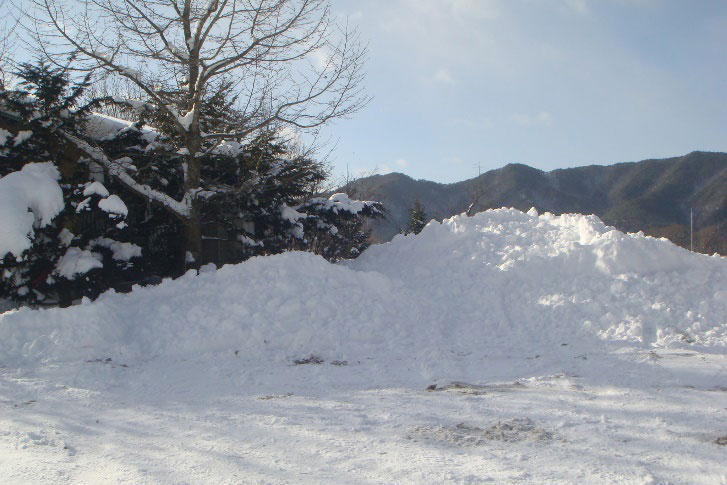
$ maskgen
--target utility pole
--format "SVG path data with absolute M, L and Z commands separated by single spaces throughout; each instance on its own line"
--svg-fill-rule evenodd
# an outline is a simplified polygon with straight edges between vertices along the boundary
M 479 161 L 476 165 L 476 166 L 478 169 L 478 177 L 481 176 L 481 164 Z

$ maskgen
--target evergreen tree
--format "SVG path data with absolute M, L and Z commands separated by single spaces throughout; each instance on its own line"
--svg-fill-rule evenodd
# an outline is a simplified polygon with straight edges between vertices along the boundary
M 429 220 L 426 214 L 424 207 L 418 199 L 417 199 L 409 210 L 409 220 L 407 228 L 403 234 L 418 234 L 425 227 Z
M 238 262 L 255 255 L 274 254 L 289 250 L 303 250 L 316 252 L 330 260 L 355 257 L 367 247 L 368 233 L 363 230 L 363 218 L 384 216 L 383 206 L 375 202 L 352 201 L 342 193 L 326 198 L 317 196 L 318 188 L 327 176 L 325 167 L 305 153 L 301 154 L 297 148 L 273 130 L 262 132 L 252 140 L 243 139 L 222 143 L 202 156 L 200 180 L 200 218 L 204 234 L 217 239 L 240 242 L 239 250 L 234 254 L 227 254 L 226 262 Z M 142 183 L 155 190 L 176 198 L 183 190 L 184 173 L 180 168 L 179 156 L 169 139 L 175 132 L 151 134 L 142 129 L 143 121 L 99 143 L 111 159 L 124 160 Z M 235 115 L 222 113 L 225 105 L 218 96 L 202 109 L 216 110 L 216 117 L 228 123 Z
M 70 83 L 66 70 L 51 68 L 47 63 L 22 64 L 16 74 L 20 81 L 17 90 L 0 90 L 0 108 L 12 119 L 6 124 L 10 130 L 1 129 L 0 176 L 20 171 L 28 164 L 45 163 L 57 167 L 64 208 L 49 224 L 37 224 L 32 231 L 31 247 L 20 255 L 0 254 L 0 293 L 16 301 L 33 303 L 71 299 L 83 295 L 94 297 L 107 288 L 123 269 L 130 265 L 129 259 L 140 251 L 134 246 L 124 241 L 126 210 L 122 200 L 108 191 L 101 182 L 93 179 L 94 173 L 90 163 L 78 158 L 81 154 L 69 147 L 64 134 L 83 136 L 86 121 L 93 104 L 79 105 L 83 91 L 88 85 L 88 78 L 76 83 Z
M 79 61 L 78 69 L 127 80 L 145 97 L 144 102 L 153 107 L 153 126 L 165 135 L 176 156 L 165 159 L 165 163 L 175 163 L 177 171 L 182 172 L 181 190 L 175 186 L 173 195 L 145 184 L 131 167 L 108 158 L 77 137 L 68 137 L 131 191 L 146 198 L 170 213 L 182 225 L 185 245 L 191 266 L 198 265 L 203 243 L 203 207 L 211 190 L 203 176 L 209 156 L 220 144 L 239 143 L 241 138 L 253 137 L 282 125 L 292 128 L 315 130 L 334 119 L 348 116 L 366 104 L 368 98 L 362 94 L 363 67 L 367 51 L 358 41 L 356 32 L 338 24 L 329 0 L 262 0 L 255 2 L 192 0 L 172 2 L 117 0 L 31 0 L 35 7 L 32 22 L 49 28 L 36 32 L 45 41 L 41 52 L 52 59 L 60 53 L 74 52 Z M 310 62 L 321 55 L 325 62 Z M 220 194 L 221 186 L 211 191 Z
M 110 97 L 81 104 L 82 95 L 89 82 L 70 83 L 66 71 L 43 65 L 23 65 L 18 75 L 23 80 L 18 90 L 0 90 L 0 107 L 15 117 L 11 131 L 0 131 L 0 175 L 19 171 L 28 163 L 46 162 L 57 165 L 65 208 L 51 223 L 34 229 L 32 246 L 22 256 L 3 254 L 0 295 L 31 303 L 58 299 L 68 301 L 83 295 L 92 297 L 124 280 L 145 278 L 152 271 L 161 276 L 177 275 L 184 258 L 184 223 L 164 204 L 173 205 L 187 193 L 185 154 L 174 140 L 178 133 L 162 112 L 140 103 L 121 103 L 124 109 L 138 114 L 138 121 L 117 132 L 90 138 L 88 120 L 105 122 L 90 111 L 103 103 L 118 103 Z M 194 195 L 202 229 L 213 234 L 215 239 L 237 242 L 237 250 L 223 262 L 239 262 L 254 255 L 273 254 L 288 250 L 315 251 L 330 260 L 356 257 L 368 244 L 368 234 L 363 228 L 363 217 L 383 217 L 384 209 L 378 202 L 351 201 L 344 193 L 322 198 L 318 189 L 327 176 L 326 168 L 271 129 L 259 132 L 252 140 L 242 136 L 219 143 L 198 154 L 200 163 L 199 186 Z M 222 91 L 206 99 L 200 108 L 206 130 L 229 130 L 234 123 L 245 124 Z M 131 187 L 120 179 L 133 172 L 135 180 Z M 152 191 L 157 195 L 150 201 L 142 191 Z M 90 152 L 96 154 L 93 159 L 85 158 Z

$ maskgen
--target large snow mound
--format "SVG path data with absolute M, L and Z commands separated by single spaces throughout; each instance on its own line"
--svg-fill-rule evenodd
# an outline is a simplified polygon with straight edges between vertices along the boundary
M 483 212 L 473 217 L 456 216 L 441 223 L 432 222 L 417 236 L 399 236 L 390 243 L 372 247 L 359 258 L 344 265 L 334 265 L 306 252 L 255 258 L 245 263 L 163 282 L 157 287 L 140 288 L 127 295 L 106 293 L 97 300 L 66 309 L 8 311 L 0 316 L 0 364 L 12 365 L 27 361 L 69 361 L 107 357 L 120 360 L 178 357 L 205 352 L 234 351 L 246 358 L 263 361 L 288 361 L 315 353 L 329 359 L 358 360 L 383 355 L 433 362 L 450 355 L 514 354 L 564 345 L 592 347 L 624 344 L 652 347 L 693 347 L 721 353 L 727 351 L 727 258 L 693 254 L 664 240 L 617 232 L 592 216 L 523 213 L 509 208 Z
M 525 213 L 513 209 L 483 211 L 473 217 L 456 216 L 439 223 L 431 221 L 418 236 L 398 236 L 389 244 L 372 247 L 349 265 L 354 269 L 376 271 L 400 280 L 412 292 L 431 299 L 426 318 L 447 323 L 447 332 L 497 340 L 508 346 L 520 342 L 556 342 L 569 336 L 596 336 L 601 339 L 630 341 L 647 345 L 672 346 L 686 344 L 727 349 L 727 258 L 692 253 L 664 239 L 657 239 L 638 234 L 625 234 L 607 226 L 597 216 L 537 214 L 535 210 Z

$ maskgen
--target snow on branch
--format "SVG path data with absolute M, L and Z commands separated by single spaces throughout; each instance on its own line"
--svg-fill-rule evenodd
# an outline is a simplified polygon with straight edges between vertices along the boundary
M 127 242 L 121 242 L 108 238 L 100 237 L 91 241 L 88 248 L 95 247 L 103 247 L 112 251 L 112 259 L 119 261 L 128 261 L 136 257 L 141 257 L 142 253 L 142 249 L 140 246 Z
M 76 247 L 69 247 L 64 255 L 58 261 L 53 273 L 70 280 L 75 278 L 79 275 L 83 275 L 94 269 L 103 267 L 102 258 L 100 254 L 88 250 L 84 250 Z
M 111 160 L 105 155 L 101 149 L 92 146 L 83 140 L 72 135 L 66 133 L 65 137 L 95 161 L 104 167 L 112 177 L 114 177 L 130 190 L 144 197 L 165 207 L 179 218 L 185 218 L 189 216 L 191 211 L 191 203 L 196 193 L 187 193 L 181 202 L 165 194 L 157 191 L 145 184 L 142 184 L 137 181 L 128 173 L 127 164 L 123 163 L 124 159 L 116 160 Z
M 346 193 L 336 193 L 327 199 L 321 197 L 311 199 L 301 206 L 303 208 L 310 208 L 321 212 L 325 212 L 329 211 L 335 214 L 339 214 L 343 212 L 353 215 L 360 214 L 370 216 L 376 216 L 383 215 L 384 211 L 382 206 L 379 202 L 373 201 L 363 201 L 350 199 Z
M 31 247 L 35 227 L 39 228 L 47 226 L 64 208 L 63 194 L 58 182 L 60 175 L 57 168 L 50 162 L 26 164 L 20 171 L 11 173 L 0 179 L 0 248 L 0 259 L 9 253 L 20 260 L 22 253 Z

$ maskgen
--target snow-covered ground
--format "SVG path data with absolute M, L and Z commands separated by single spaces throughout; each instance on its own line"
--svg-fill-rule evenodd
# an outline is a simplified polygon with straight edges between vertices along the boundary
M 0 314 L 0 475 L 2 483 L 639 483 L 727 483 L 727 259 L 689 253 L 665 241 L 614 232 L 594 217 L 526 214 L 513 210 L 499 210 L 430 224 L 419 236 L 398 237 L 344 265 L 332 265 L 310 254 L 290 253 L 194 274 L 125 295 L 111 294 L 68 309 L 14 311 Z

